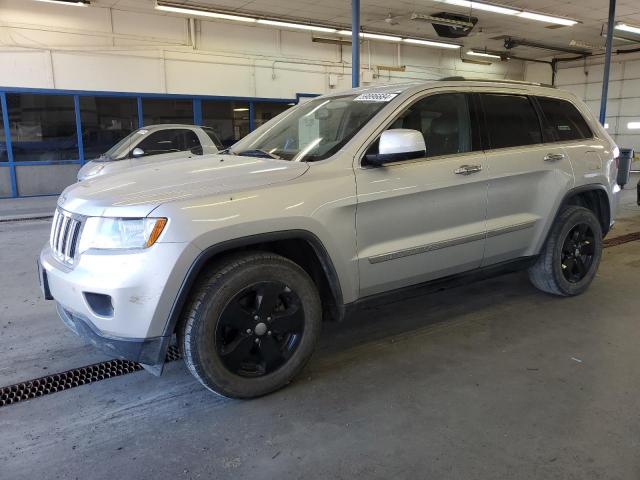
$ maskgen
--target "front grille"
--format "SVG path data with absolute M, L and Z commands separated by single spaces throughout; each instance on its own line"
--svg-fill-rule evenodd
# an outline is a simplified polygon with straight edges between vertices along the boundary
M 56 258 L 65 264 L 72 265 L 74 261 L 78 243 L 80 239 L 80 235 L 82 224 L 81 218 L 63 210 L 57 209 L 53 218 L 52 228 L 50 238 L 50 245 L 53 253 Z

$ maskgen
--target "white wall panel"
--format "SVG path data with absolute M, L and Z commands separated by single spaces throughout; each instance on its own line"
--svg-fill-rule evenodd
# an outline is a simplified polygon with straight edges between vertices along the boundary
M 64 52 L 53 52 L 53 67 L 55 74 L 55 88 L 66 89 L 148 92 L 164 92 L 164 80 L 163 63 L 160 59 L 145 57 L 141 55 L 119 55 L 88 53 Z
M 311 35 L 307 32 L 303 32 L 281 31 L 280 35 L 281 49 L 280 54 L 285 57 L 292 57 L 304 59 L 313 59 L 317 61 L 326 61 L 335 62 L 340 60 L 339 55 L 339 46 L 335 45 L 319 43 L 311 41 Z
M 110 32 L 110 13 L 108 9 L 102 8 L 74 8 L 72 12 L 68 6 L 43 3 L 36 3 L 26 0 L 2 0 L 0 7 L 0 20 L 4 24 L 19 24 L 42 25 L 52 28 L 65 28 L 90 32 Z
M 166 81 L 166 90 L 172 93 L 237 96 L 254 96 L 254 89 L 253 67 L 244 65 L 236 65 L 229 63 L 223 65 L 207 62 L 204 58 L 202 62 L 173 60 L 165 61 Z
M 40 88 L 53 88 L 52 72 L 50 62 L 49 52 L 45 51 L 2 51 L 0 48 L 0 85 L 5 86 Z
M 113 10 L 113 28 L 115 33 L 120 34 L 133 35 L 141 37 L 146 36 L 159 39 L 161 38 L 167 42 L 187 44 L 188 40 L 187 20 L 183 18 L 168 16 L 163 16 L 127 11 Z M 127 44 L 137 44 L 135 41 L 127 40 Z
M 246 26 L 242 24 L 232 24 L 220 22 L 200 22 L 201 33 L 199 40 L 199 48 L 203 50 L 236 52 L 244 54 L 271 55 L 278 55 L 279 52 L 277 38 L 277 30 L 273 29 L 251 26 Z M 311 35 L 307 33 L 307 42 L 311 41 Z

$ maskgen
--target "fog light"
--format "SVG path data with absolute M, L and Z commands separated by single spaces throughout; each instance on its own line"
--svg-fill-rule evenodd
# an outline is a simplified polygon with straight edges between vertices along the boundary
M 94 293 L 88 292 L 83 292 L 86 301 L 93 313 L 100 316 L 109 317 L 113 316 L 114 310 L 111 296 L 103 294 Z

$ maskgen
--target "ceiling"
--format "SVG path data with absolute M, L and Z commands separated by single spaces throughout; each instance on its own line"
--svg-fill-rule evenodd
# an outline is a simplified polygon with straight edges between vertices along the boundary
M 437 37 L 431 24 L 409 20 L 413 12 L 431 14 L 445 11 L 453 13 L 470 14 L 480 19 L 468 38 L 452 40 L 468 47 L 503 51 L 503 40 L 494 37 L 512 36 L 546 44 L 569 47 L 572 40 L 596 47 L 603 47 L 604 39 L 601 34 L 608 17 L 608 2 L 604 0 L 505 0 L 496 3 L 546 14 L 567 17 L 582 22 L 572 26 L 559 26 L 517 17 L 476 10 L 471 12 L 469 8 L 447 5 L 431 0 L 361 0 L 361 23 L 364 30 L 430 38 Z M 325 24 L 349 25 L 351 21 L 351 2 L 346 0 L 171 0 L 175 3 L 200 5 L 234 12 L 285 18 L 291 20 Z M 640 0 L 617 0 L 616 20 L 640 26 Z M 531 47 L 517 47 L 512 50 L 512 54 L 535 58 L 540 58 L 563 54 Z M 634 44 L 625 42 L 614 42 L 621 47 Z M 390 13 L 395 24 L 384 21 Z

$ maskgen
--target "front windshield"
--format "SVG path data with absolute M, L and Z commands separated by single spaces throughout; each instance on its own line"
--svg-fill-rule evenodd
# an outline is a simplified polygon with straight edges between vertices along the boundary
M 365 124 L 397 94 L 368 94 L 364 93 L 312 100 L 284 112 L 268 124 L 260 128 L 237 143 L 229 150 L 231 154 L 310 162 L 326 159 L 343 147 Z

